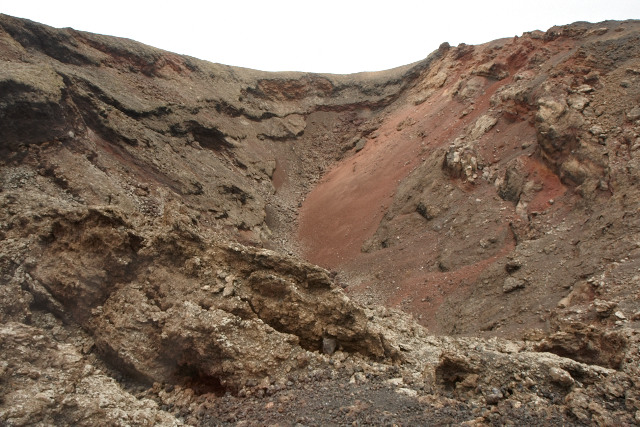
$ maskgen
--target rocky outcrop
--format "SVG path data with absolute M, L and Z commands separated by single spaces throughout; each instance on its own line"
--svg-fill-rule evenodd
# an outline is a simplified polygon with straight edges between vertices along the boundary
M 137 227 L 118 209 L 94 207 L 87 210 L 69 211 L 41 223 L 36 243 L 31 249 L 31 259 L 13 279 L 37 295 L 39 305 L 56 308 L 59 315 L 69 316 L 92 335 L 96 346 L 109 362 L 118 366 L 128 374 L 148 383 L 168 381 L 181 382 L 206 378 L 222 389 L 238 390 L 248 382 L 285 375 L 292 370 L 304 368 L 309 357 L 321 350 L 325 339 L 334 339 L 336 349 L 382 360 L 401 360 L 400 350 L 376 328 L 362 309 L 350 301 L 332 281 L 324 270 L 268 250 L 212 241 L 179 216 L 167 220 L 169 224 Z
M 94 425 L 98 423 L 106 423 L 116 425 L 184 425 L 179 420 L 159 408 L 156 402 L 150 399 L 140 399 L 126 391 L 112 378 L 86 361 L 73 345 L 57 343 L 45 330 L 28 326 L 21 323 L 8 322 L 0 325 L 0 343 L 3 349 L 3 355 L 0 367 L 0 388 L 3 397 L 0 419 L 8 425 L 43 425 L 52 424 L 75 425 Z

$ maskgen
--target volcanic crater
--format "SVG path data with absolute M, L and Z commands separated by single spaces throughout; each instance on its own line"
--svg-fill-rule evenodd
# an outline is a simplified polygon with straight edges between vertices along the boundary
M 48 26 L 0 14 L 0 422 L 5 425 L 532 425 L 635 425 L 640 423 L 640 218 L 640 21 L 579 22 L 474 46 L 443 44 L 423 61 L 386 71 L 345 75 L 264 72 L 211 63 L 122 39 Z

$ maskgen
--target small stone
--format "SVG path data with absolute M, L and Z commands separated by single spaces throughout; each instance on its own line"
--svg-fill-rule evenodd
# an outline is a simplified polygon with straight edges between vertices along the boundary
M 508 277 L 505 281 L 503 287 L 503 292 L 505 293 L 509 293 L 518 289 L 520 289 L 525 288 L 526 284 L 525 280 L 514 278 L 516 277 Z
M 611 301 L 607 301 L 598 299 L 595 299 L 593 303 L 597 314 L 599 317 L 604 318 L 610 316 L 617 305 L 617 303 Z
M 592 135 L 598 136 L 602 135 L 605 133 L 603 128 L 601 126 L 597 125 L 593 125 L 589 130 Z
M 582 111 L 589 103 L 589 99 L 583 95 L 575 94 L 574 94 L 570 96 L 569 97 L 567 101 L 570 107 L 571 107 L 579 111 Z
M 324 337 L 323 339 L 322 346 L 322 350 L 324 354 L 332 355 L 335 351 L 337 347 L 337 341 L 335 338 L 329 337 Z
M 403 378 L 401 377 L 397 377 L 399 378 L 392 378 L 385 381 L 387 384 L 398 386 L 403 384 L 404 382 Z
M 351 376 L 350 381 L 351 384 L 362 383 L 366 382 L 367 380 L 365 374 L 362 372 L 356 372 Z
M 566 308 L 570 305 L 571 301 L 571 297 L 570 295 L 563 298 L 558 302 L 557 307 L 560 308 Z
M 631 121 L 635 121 L 639 119 L 640 119 L 640 106 L 637 106 L 633 108 L 627 113 L 627 119 Z
M 626 316 L 620 311 L 616 311 L 614 314 L 616 318 L 620 319 L 621 320 L 626 320 Z
M 469 388 L 473 389 L 477 387 L 478 386 L 479 376 L 478 374 L 469 374 L 463 380 L 458 383 L 458 387 Z
M 522 265 L 522 262 L 518 259 L 512 259 L 507 262 L 505 266 L 505 271 L 510 274 L 512 274 L 521 269 Z
M 490 392 L 485 395 L 485 399 L 487 403 L 487 404 L 494 405 L 498 403 L 504 397 L 502 393 L 499 389 L 495 388 L 492 388 Z
M 417 397 L 418 393 L 417 391 L 412 389 L 406 388 L 399 388 L 395 390 L 397 393 L 406 395 L 412 397 Z
M 360 138 L 355 145 L 355 151 L 358 152 L 362 150 L 365 146 L 367 141 L 363 138 Z
M 563 369 L 555 367 L 550 367 L 549 374 L 552 382 L 553 382 L 566 387 L 573 385 L 575 381 L 568 372 Z
M 576 92 L 581 93 L 589 93 L 594 91 L 594 89 L 592 86 L 585 84 L 583 84 L 576 89 Z
M 608 32 L 608 28 L 604 27 L 602 27 L 595 29 L 591 30 L 586 34 L 590 35 L 603 35 L 607 33 Z

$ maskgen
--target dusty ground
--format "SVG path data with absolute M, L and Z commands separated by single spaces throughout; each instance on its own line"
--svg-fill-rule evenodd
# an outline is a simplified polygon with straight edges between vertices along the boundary
M 259 72 L 203 62 L 126 40 L 49 27 L 0 15 L 0 348 L 0 422 L 7 425 L 437 425 L 632 425 L 640 423 L 639 325 L 639 261 L 640 29 L 637 21 L 575 24 L 474 46 L 442 46 L 423 61 L 389 71 L 342 76 Z

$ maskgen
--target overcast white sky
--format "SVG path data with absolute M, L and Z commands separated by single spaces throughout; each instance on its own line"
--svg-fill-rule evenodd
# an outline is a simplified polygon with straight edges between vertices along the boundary
M 322 1 L 287 0 L 161 1 L 112 0 L 96 2 L 73 0 L 0 0 L 0 13 L 26 18 L 56 27 L 70 27 L 80 30 L 129 38 L 163 49 L 215 62 L 270 71 L 301 71 L 343 73 L 388 69 L 423 59 L 443 42 L 477 44 L 537 29 L 545 30 L 552 26 L 581 21 L 597 22 L 609 19 L 640 19 L 640 0 L 543 0 L 418 1 L 405 0 L 375 1 L 326 0 Z

